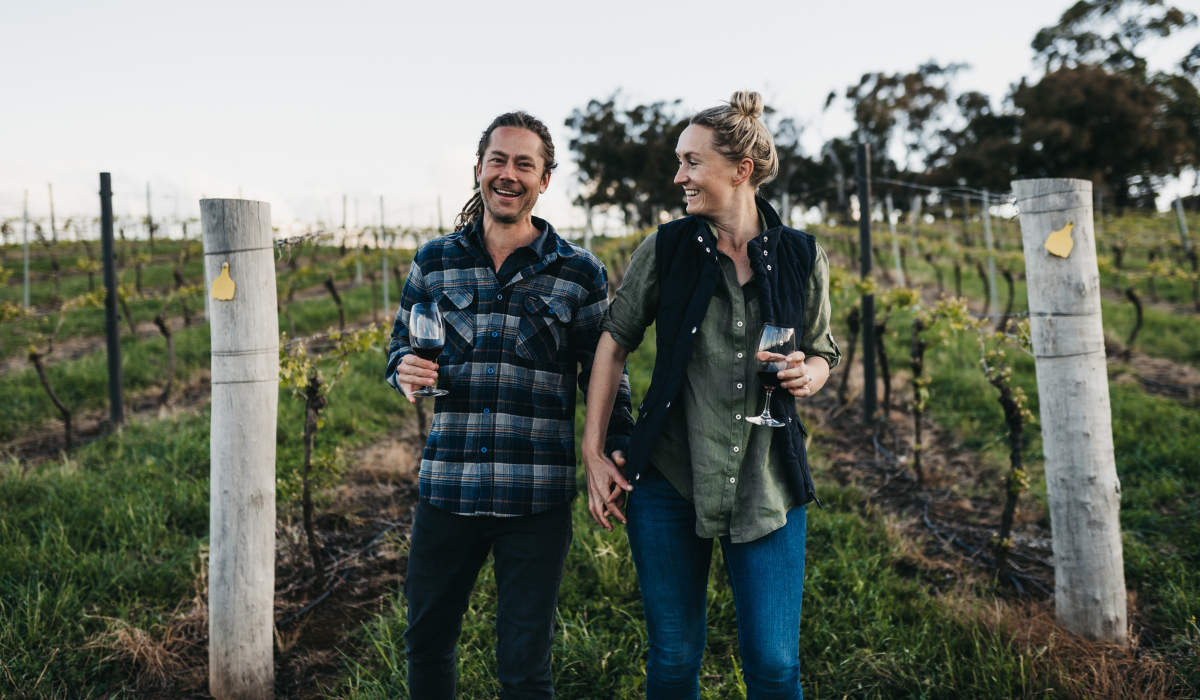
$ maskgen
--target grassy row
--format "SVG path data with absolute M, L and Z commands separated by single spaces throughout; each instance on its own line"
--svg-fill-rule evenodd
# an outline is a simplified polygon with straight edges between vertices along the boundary
M 164 420 L 135 422 L 121 433 L 82 447 L 64 460 L 25 472 L 14 462 L 0 466 L 0 661 L 0 697 L 24 697 L 44 670 L 43 680 L 31 697 L 110 697 L 119 692 L 127 670 L 82 647 L 108 624 L 94 616 L 116 617 L 147 630 L 191 594 L 200 548 L 208 541 L 208 504 L 209 416 L 207 410 Z M 352 370 L 334 391 L 316 447 L 323 453 L 364 444 L 412 419 L 412 409 L 381 381 L 384 355 L 379 351 L 354 358 Z M 302 460 L 302 404 L 285 392 L 281 394 L 276 469 L 279 479 L 289 481 Z M 279 502 L 281 513 L 295 504 Z
M 1188 313 L 1179 313 L 1146 304 L 1143 323 L 1134 346 L 1147 354 L 1194 366 L 1200 368 L 1200 316 Z M 1125 343 L 1135 324 L 1135 309 L 1131 302 L 1101 298 L 1102 316 L 1105 333 L 1118 343 Z M 987 282 L 979 276 L 974 267 L 963 267 L 962 274 L 963 295 L 984 302 L 989 295 Z M 931 288 L 936 284 L 936 271 L 926 261 L 909 259 L 906 263 L 909 273 Z M 1026 283 L 1018 278 L 1014 285 L 1014 314 L 1028 311 Z M 943 263 L 940 267 L 943 275 L 945 293 L 952 297 L 955 292 L 952 267 Z M 997 276 L 998 302 L 1002 312 L 1007 302 L 1007 288 L 1003 279 Z M 881 253 L 881 266 L 890 271 L 894 269 L 890 253 Z M 1190 301 L 1190 282 L 1185 293 Z M 989 313 L 998 313 L 993 308 Z M 1184 293 L 1181 283 L 1180 294 Z
M 22 476 L 13 464 L 0 479 L 0 657 L 25 688 L 46 668 L 39 695 L 66 691 L 86 697 L 112 691 L 123 673 L 79 648 L 104 623 L 83 614 L 117 615 L 144 626 L 187 595 L 196 554 L 207 533 L 207 415 L 140 424 L 72 454 L 72 460 Z M 945 573 L 923 569 L 907 542 L 892 532 L 885 517 L 860 513 L 861 492 L 837 487 L 822 476 L 820 451 L 814 455 L 825 510 L 810 511 L 802 655 L 805 689 L 810 697 L 963 697 L 1066 696 L 1062 671 L 1045 645 L 1020 642 L 968 602 L 987 599 L 985 590 L 950 593 Z M 1200 548 L 1196 455 L 1200 421 L 1191 408 L 1116 385 L 1112 389 L 1118 469 L 1123 482 L 1127 581 L 1152 619 L 1181 638 L 1198 608 L 1197 553 Z M 557 689 L 563 698 L 640 698 L 647 639 L 635 576 L 623 532 L 605 533 L 588 524 L 582 502 L 575 503 L 576 534 L 563 583 L 555 661 Z M 964 444 L 996 462 L 1003 447 L 1003 417 L 977 367 L 975 339 L 964 335 L 930 353 L 934 417 L 963 436 Z M 408 409 L 377 378 L 381 357 L 356 358 L 354 372 L 337 388 L 321 440 L 322 450 L 364 442 L 406 419 Z M 404 697 L 403 600 L 398 595 L 392 607 L 362 631 L 368 653 L 356 659 L 341 694 L 353 698 Z M 495 586 L 486 568 L 468 610 L 460 647 L 461 696 L 494 697 Z M 703 672 L 705 697 L 741 697 L 733 606 L 718 554 L 710 578 L 709 645 Z M 279 475 L 284 478 L 298 461 L 299 408 L 291 398 L 281 398 Z M 628 366 L 636 400 L 646 391 L 653 359 L 652 335 Z M 1012 358 L 1018 381 L 1037 403 L 1031 362 L 1022 356 Z M 905 332 L 889 341 L 893 358 L 906 359 Z M 1029 431 L 1028 455 L 1036 465 L 1041 449 L 1036 428 Z M 13 693 L 1 671 L 0 696 Z M 1200 684 L 1194 664 L 1180 669 Z M 1031 497 L 1045 499 L 1042 486 Z M 905 328 L 903 316 L 891 328 Z
M 1013 635 L 1020 619 L 990 624 L 982 609 L 991 594 L 986 589 L 941 595 L 947 584 L 945 572 L 913 571 L 911 544 L 889 531 L 887 518 L 861 515 L 862 493 L 838 487 L 822 475 L 820 450 L 813 455 L 825 510 L 810 509 L 804 619 L 801 646 L 805 690 L 808 697 L 951 698 L 1067 697 L 1069 671 L 1042 642 L 1019 641 Z M 1200 543 L 1169 553 L 1171 545 L 1194 541 L 1199 528 L 1195 510 L 1195 468 L 1185 457 L 1200 447 L 1200 416 L 1172 402 L 1147 396 L 1129 387 L 1114 387 L 1114 428 L 1125 495 L 1126 560 L 1128 584 L 1140 593 L 1144 612 L 1182 639 L 1196 630 L 1189 617 L 1200 604 L 1195 559 Z M 647 637 L 636 578 L 624 533 L 607 533 L 591 525 L 581 499 L 575 506 L 576 536 L 569 553 L 561 593 L 554 662 L 556 690 L 564 698 L 638 698 L 644 683 Z M 937 419 L 966 437 L 967 445 L 999 464 L 1004 447 L 1003 416 L 976 364 L 975 338 L 964 336 L 931 353 Z M 365 630 L 366 657 L 350 660 L 353 669 L 341 692 L 354 700 L 406 697 L 402 634 L 406 626 L 403 597 L 398 595 L 393 606 Z M 702 698 L 745 697 L 736 654 L 736 618 L 718 547 L 709 581 L 709 636 L 702 676 Z M 494 657 L 495 583 L 489 566 L 482 572 L 466 616 L 459 648 L 460 697 L 490 698 L 498 694 Z M 646 389 L 653 360 L 653 335 L 628 363 L 636 401 Z M 1037 399 L 1031 364 L 1015 358 L 1019 382 Z M 1040 440 L 1030 430 L 1029 458 L 1040 460 Z M 1200 668 L 1180 667 L 1193 684 L 1200 683 Z M 907 357 L 898 337 L 891 339 L 893 357 Z M 1046 499 L 1043 483 L 1032 497 Z
M 42 388 L 35 372 L 30 369 L 3 377 L 5 390 L 0 395 L 0 442 L 14 439 L 33 427 L 57 420 L 59 414 Z M 54 364 L 47 368 L 49 381 L 65 404 L 75 413 L 107 407 L 107 355 L 102 349 L 76 360 Z M 122 367 L 125 392 L 139 392 L 162 386 L 164 381 L 166 344 L 163 338 L 139 339 L 127 335 L 122 338 Z M 185 379 L 208 365 L 209 328 L 206 323 L 175 332 L 176 376 Z M 299 334 L 310 334 L 337 326 L 338 316 L 335 303 L 327 296 L 292 303 L 288 308 Z M 348 319 L 361 318 L 372 313 L 371 285 L 364 285 L 341 293 Z M 279 321 L 281 331 L 289 328 L 288 321 L 281 315 Z M 386 325 L 390 321 L 385 313 L 380 320 Z
M 889 532 L 882 519 L 865 520 L 857 511 L 864 494 L 821 483 L 825 510 L 810 509 L 801 643 L 802 677 L 806 698 L 999 698 L 1024 697 L 1063 686 L 1051 669 L 1037 669 L 1041 649 L 1012 642 L 1004 630 L 992 628 L 928 591 L 930 586 L 946 584 L 944 575 L 909 577 L 897 572 L 907 556 L 907 544 Z M 624 532 L 608 533 L 591 524 L 581 499 L 575 504 L 575 538 L 570 549 L 561 588 L 553 664 L 556 696 L 566 699 L 633 699 L 643 697 L 647 636 L 636 575 Z M 403 597 L 397 596 L 392 606 L 364 631 L 368 654 L 356 660 L 338 696 L 358 700 L 406 699 L 403 633 L 407 625 Z M 717 546 L 709 579 L 707 648 L 701 672 L 701 698 L 746 697 L 737 657 L 735 605 Z M 499 693 L 494 660 L 496 589 L 489 561 L 476 584 L 459 643 L 459 698 L 493 698 Z
M 57 313 L 44 316 L 20 319 L 0 324 L 0 357 L 23 354 L 30 341 L 51 332 L 58 320 Z M 59 337 L 63 339 L 103 335 L 105 327 L 104 311 L 100 308 L 74 310 L 68 314 Z M 326 274 L 333 274 L 337 280 L 352 280 L 353 271 L 341 264 L 342 260 L 333 247 L 320 250 L 315 274 L 307 269 L 298 281 L 299 289 L 319 285 Z M 159 261 L 146 265 L 142 271 L 142 287 L 147 294 L 174 289 L 174 262 L 162 262 L 160 255 Z M 162 308 L 162 301 L 153 299 L 130 299 L 128 305 L 135 324 L 152 321 Z M 31 303 L 34 308 L 47 309 L 52 306 L 54 297 L 53 283 L 48 279 L 31 283 Z M 90 292 L 86 276 L 63 276 L 59 298 L 68 299 Z M 21 304 L 23 291 L 20 284 L 19 265 L 10 260 L 6 266 L 17 271 L 7 287 L 0 287 L 0 303 L 7 301 Z M 180 270 L 187 283 L 196 284 L 203 280 L 203 262 L 200 255 L 196 254 Z M 118 270 L 119 283 L 133 287 L 137 273 L 130 263 Z M 282 262 L 279 267 L 280 295 L 285 295 L 293 274 Z M 396 251 L 393 256 L 406 272 L 412 251 Z M 203 312 L 204 299 L 192 296 L 188 301 L 193 312 Z M 311 248 L 296 252 L 296 265 L 309 263 Z M 103 288 L 102 274 L 96 273 L 94 281 L 95 289 Z M 182 312 L 176 304 L 170 314 L 179 316 Z M 123 315 L 120 320 L 123 333 L 128 328 Z M 63 262 L 64 273 L 69 271 L 67 263 Z

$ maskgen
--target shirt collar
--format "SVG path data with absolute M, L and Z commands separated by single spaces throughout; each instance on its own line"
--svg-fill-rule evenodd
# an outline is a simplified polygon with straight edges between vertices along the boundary
M 713 221 L 706 217 L 700 217 L 706 224 L 714 239 L 719 239 L 719 233 Z M 768 223 L 765 215 L 760 209 L 758 212 L 758 216 L 761 230 L 765 232 L 769 230 Z
M 546 246 L 552 226 L 546 221 L 537 217 L 531 217 L 532 223 L 542 233 L 530 243 L 523 247 L 529 248 L 540 258 L 546 254 Z M 483 240 L 483 217 L 479 217 L 467 233 L 467 239 L 482 250 L 486 250 Z

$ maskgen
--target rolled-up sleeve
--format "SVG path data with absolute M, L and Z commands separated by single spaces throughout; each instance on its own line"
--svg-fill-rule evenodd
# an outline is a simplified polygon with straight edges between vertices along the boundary
M 830 324 L 831 312 L 831 304 L 829 296 L 829 262 L 826 254 L 819 244 L 816 247 L 816 257 L 806 291 L 808 306 L 805 316 L 805 325 L 799 348 L 807 356 L 816 356 L 824 358 L 832 369 L 840 363 L 841 352 L 833 336 Z
M 630 352 L 636 351 L 644 339 L 646 329 L 655 321 L 659 302 L 659 284 L 656 257 L 656 232 L 650 234 L 632 254 L 630 263 L 624 274 L 621 287 L 617 291 L 603 318 L 601 330 L 609 333 L 618 344 Z

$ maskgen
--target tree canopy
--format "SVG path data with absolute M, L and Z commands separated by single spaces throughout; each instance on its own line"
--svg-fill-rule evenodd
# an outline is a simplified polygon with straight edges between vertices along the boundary
M 1160 0 L 1080 0 L 1066 10 L 1055 25 L 1037 31 L 1031 47 L 1045 70 L 1040 76 L 1022 78 L 1000 102 L 978 92 L 955 93 L 953 83 L 967 65 L 929 61 L 908 72 L 869 72 L 842 91 L 829 92 L 826 111 L 843 98 L 855 125 L 851 135 L 828 139 L 816 154 L 806 154 L 802 147 L 803 123 L 767 107 L 764 117 L 774 136 L 780 160 L 779 178 L 763 186 L 761 194 L 786 206 L 826 204 L 831 211 L 847 212 L 847 195 L 853 191 L 855 142 L 871 146 L 873 176 L 939 187 L 966 185 L 1005 193 L 1013 179 L 1033 177 L 1074 177 L 1087 179 L 1110 194 L 1116 207 L 1151 207 L 1166 179 L 1191 171 L 1195 189 L 1200 186 L 1200 43 L 1185 53 L 1174 70 L 1149 73 L 1145 58 L 1154 40 L 1198 29 L 1197 16 Z M 661 214 L 680 215 L 683 201 L 672 180 L 677 164 L 673 149 L 690 116 L 681 111 L 679 100 L 622 108 L 616 95 L 575 111 L 565 124 L 575 132 L 570 144 L 579 168 L 582 188 L 577 203 L 620 212 L 628 224 L 645 226 L 657 223 Z M 895 187 L 880 182 L 873 190 L 880 195 Z M 901 208 L 908 207 L 908 195 L 897 198 Z

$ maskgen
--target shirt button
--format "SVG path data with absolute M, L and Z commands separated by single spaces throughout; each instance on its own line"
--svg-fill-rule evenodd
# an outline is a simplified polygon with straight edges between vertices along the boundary
M 737 359 L 742 359 L 744 356 L 745 355 L 741 352 L 737 353 Z
M 742 418 L 742 415 L 740 414 L 735 414 L 735 420 L 739 420 L 739 422 Z
M 744 325 L 742 321 L 738 321 L 736 325 L 740 328 L 741 327 Z
M 735 453 L 740 452 L 740 448 L 739 446 L 735 446 L 734 445 L 733 450 Z
M 772 265 L 767 265 L 768 272 L 769 271 L 772 269 L 771 266 Z
M 490 367 L 487 368 L 487 373 L 489 374 L 493 374 L 494 372 L 494 368 Z
M 737 383 L 737 386 L 736 384 L 737 389 L 741 389 L 743 388 L 743 384 L 741 383 Z
M 698 236 L 697 240 L 700 242 L 703 242 L 703 240 L 702 236 Z
M 492 337 L 496 337 L 498 336 L 498 332 L 493 331 L 491 334 Z
M 483 411 L 484 414 L 488 414 L 490 413 L 490 409 L 486 408 L 484 408 Z
M 729 482 L 732 484 L 736 483 L 736 478 L 734 477 L 730 477 Z
M 482 447 L 481 450 L 482 453 L 487 453 L 488 450 L 487 447 Z
M 767 251 L 763 251 L 763 255 L 766 256 L 768 255 L 768 252 Z
M 501 300 L 503 299 L 503 295 L 498 293 L 496 298 Z

